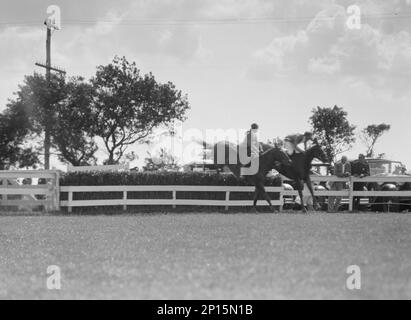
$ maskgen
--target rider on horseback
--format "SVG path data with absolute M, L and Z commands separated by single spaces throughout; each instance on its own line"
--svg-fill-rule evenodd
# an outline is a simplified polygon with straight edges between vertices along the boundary
M 285 143 L 284 146 L 285 147 L 287 152 L 290 156 L 295 153 L 302 153 L 307 149 L 307 145 L 308 141 L 313 140 L 312 135 L 312 133 L 307 131 L 303 134 L 292 134 L 287 136 L 284 140 Z M 297 145 L 301 144 L 302 142 L 304 145 L 304 150 L 303 150 Z
M 250 130 L 248 130 L 244 139 L 240 146 L 240 148 L 244 148 L 242 150 L 246 149 L 247 156 L 250 160 L 250 162 L 244 166 L 246 167 L 250 167 L 254 161 L 258 161 L 258 157 L 263 151 L 262 147 L 258 139 L 258 128 L 259 130 L 258 124 L 254 123 L 251 126 Z
M 258 128 L 259 130 L 258 124 L 254 123 L 251 125 L 251 129 L 247 131 L 246 136 L 243 142 L 247 147 L 247 156 L 252 157 L 258 157 L 262 151 L 263 151 L 258 139 Z

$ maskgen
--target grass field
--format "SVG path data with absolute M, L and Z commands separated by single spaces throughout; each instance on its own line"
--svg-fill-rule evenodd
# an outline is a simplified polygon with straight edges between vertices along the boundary
M 14 299 L 18 298 L 85 299 L 93 298 L 156 299 L 274 299 L 283 298 L 334 299 L 341 298 L 346 299 L 390 298 L 411 299 L 411 215 L 403 214 L 244 214 L 173 214 L 98 216 L 0 216 L 0 298 Z M 50 264 L 60 266 L 62 277 L 62 290 L 50 290 L 46 288 L 47 268 Z M 350 291 L 346 288 L 347 270 L 348 265 L 358 265 L 361 269 L 361 290 Z

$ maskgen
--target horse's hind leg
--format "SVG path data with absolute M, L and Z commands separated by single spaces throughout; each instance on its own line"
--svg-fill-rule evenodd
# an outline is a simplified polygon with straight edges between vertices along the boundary
M 269 207 L 272 212 L 278 212 L 279 210 L 273 207 L 271 201 L 271 200 L 268 194 L 264 191 L 264 197 L 268 203 Z
M 257 203 L 260 192 L 259 188 L 256 185 L 255 189 L 253 203 L 254 211 L 257 212 L 258 212 L 257 207 Z

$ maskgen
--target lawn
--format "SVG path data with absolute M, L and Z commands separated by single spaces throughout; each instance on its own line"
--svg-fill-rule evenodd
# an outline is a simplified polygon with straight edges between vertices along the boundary
M 312 299 L 351 299 L 390 298 L 411 299 L 411 215 L 403 214 L 257 214 L 172 214 L 73 216 L 0 216 L 0 298 L 15 299 L 45 298 L 58 299 L 110 299 L 283 299 L 305 298 Z M 48 290 L 46 286 L 48 265 L 60 266 L 62 278 L 62 290 Z M 358 265 L 361 269 L 361 289 L 353 291 L 346 288 L 347 270 L 348 265 Z

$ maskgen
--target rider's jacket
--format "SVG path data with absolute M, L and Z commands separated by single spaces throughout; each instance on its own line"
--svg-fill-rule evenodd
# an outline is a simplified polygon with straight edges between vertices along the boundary
M 246 143 L 247 149 L 247 156 L 252 157 L 258 157 L 260 152 L 260 144 L 258 140 L 257 134 L 252 130 L 248 130 L 246 135 L 244 143 Z
M 290 134 L 292 135 L 288 135 L 284 140 L 289 142 L 292 144 L 293 148 L 299 152 L 302 152 L 307 149 L 307 142 L 304 135 L 302 134 Z M 304 150 L 301 149 L 297 146 L 302 143 L 304 144 Z

